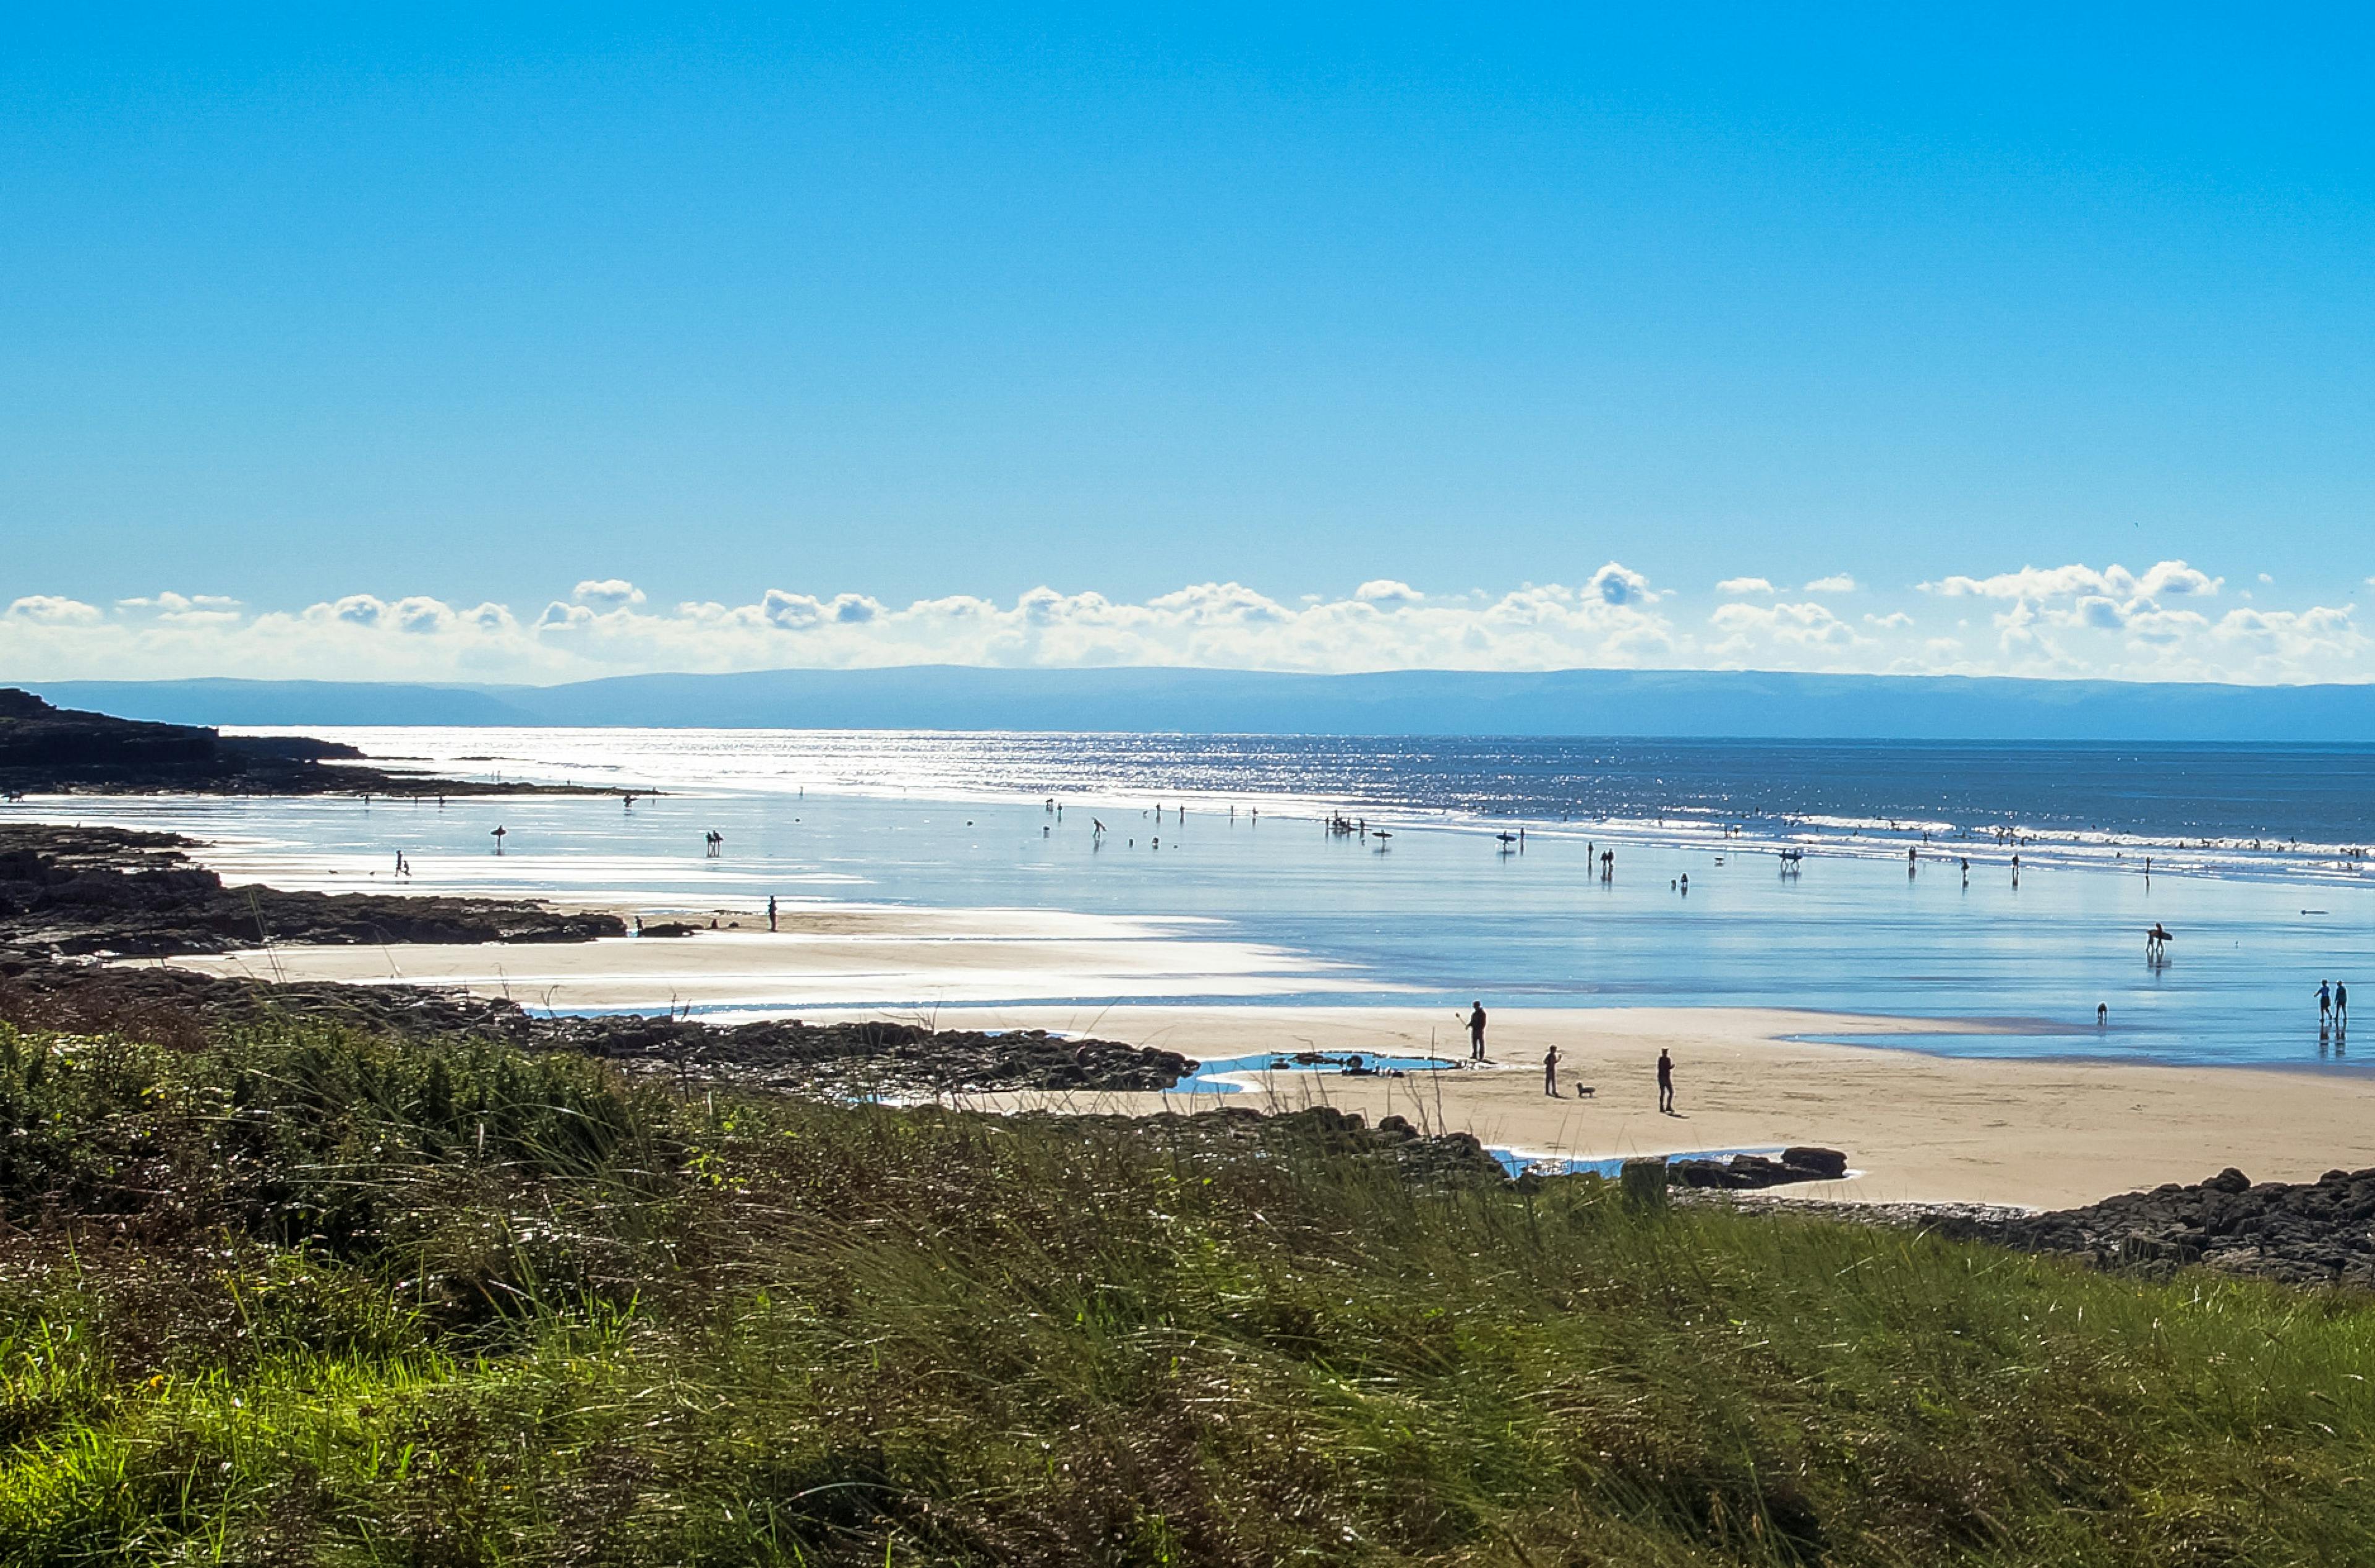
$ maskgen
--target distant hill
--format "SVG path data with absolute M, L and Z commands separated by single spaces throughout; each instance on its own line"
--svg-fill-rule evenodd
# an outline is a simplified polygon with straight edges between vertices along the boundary
M 53 701 L 139 719 L 223 725 L 439 725 L 1081 730 L 1220 733 L 1863 738 L 2375 741 L 2375 684 L 2277 687 L 1702 671 L 1570 670 L 1537 673 L 1409 671 L 1336 676 L 1171 668 L 1012 669 L 925 666 L 875 669 L 631 676 L 549 687 L 209 679 L 150 682 L 27 682 Z

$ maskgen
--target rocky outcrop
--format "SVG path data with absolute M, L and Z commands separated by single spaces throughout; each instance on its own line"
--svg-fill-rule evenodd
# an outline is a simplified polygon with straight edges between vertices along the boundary
M 177 792 L 290 795 L 352 793 L 399 795 L 575 794 L 613 792 L 448 779 L 365 766 L 354 747 L 306 737 L 225 737 L 210 727 L 129 720 L 87 711 L 61 709 L 21 689 L 0 688 L 0 790 L 11 793 L 136 793 Z
M 2083 1256 L 2104 1266 L 2156 1268 L 2192 1264 L 2299 1283 L 2338 1282 L 2375 1288 L 2375 1169 L 2328 1172 L 2313 1184 L 2253 1183 L 2242 1173 L 2230 1167 L 2197 1185 L 2170 1185 L 2111 1197 L 2095 1205 L 2054 1212 L 1935 1220 L 1936 1228 L 2026 1250 Z
M 0 942 L 68 956 L 103 952 L 129 956 L 220 952 L 271 942 L 348 944 L 578 941 L 624 934 L 624 924 L 613 914 L 560 911 L 521 901 L 284 891 L 258 885 L 225 887 L 217 874 L 188 862 L 187 842 L 172 836 L 107 829 L 0 825 Z
M 762 1089 L 848 1098 L 895 1098 L 1015 1091 L 1155 1091 L 1167 1089 L 1194 1069 L 1195 1062 L 1176 1054 L 1093 1039 L 1069 1039 L 1036 1030 L 996 1032 L 945 1031 L 881 1020 L 811 1024 L 797 1020 L 763 1020 L 719 1028 L 687 1020 L 632 1015 L 529 1020 L 529 1043 L 610 1058 L 632 1069 Z

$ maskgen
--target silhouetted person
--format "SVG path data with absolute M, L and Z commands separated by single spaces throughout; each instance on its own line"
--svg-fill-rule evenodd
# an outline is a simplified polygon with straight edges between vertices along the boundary
M 1467 1022 L 1471 1043 L 1471 1059 L 1480 1061 L 1485 1058 L 1484 1042 L 1487 1024 L 1487 1015 L 1479 999 L 1474 1004 Z
M 2099 1030 L 2107 1025 L 2108 1014 L 2108 1005 L 2103 1003 L 2098 1003 L 2097 1009 L 2097 1025 Z
M 767 915 L 770 933 L 775 933 L 778 928 L 778 904 L 776 897 L 770 895 L 767 905 Z
M 2337 981 L 2334 985 L 2334 1019 L 2337 1029 L 2346 1027 L 2347 1005 L 2347 995 L 2346 984 Z
M 1661 1049 L 1656 1067 L 1659 1098 L 1659 1109 L 1661 1114 L 1673 1114 L 1672 1065 L 1669 1052 Z
M 1543 1060 L 1545 1094 L 1557 1098 L 1559 1094 L 1556 1085 L 1556 1067 L 1561 1055 L 1554 1043 L 1546 1052 Z
M 2321 1027 L 2325 1027 L 2330 1020 L 2332 1009 L 2332 994 L 2329 983 L 2322 981 L 2317 992 Z

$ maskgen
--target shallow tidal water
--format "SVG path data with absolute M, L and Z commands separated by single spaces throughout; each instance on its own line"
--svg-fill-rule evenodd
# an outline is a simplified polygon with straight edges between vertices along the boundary
M 605 797 L 455 798 L 442 806 L 380 799 L 29 799 L 7 813 L 166 829 L 221 842 L 210 859 L 229 875 L 293 887 L 389 889 L 397 849 L 415 869 L 408 890 L 529 895 L 751 920 L 768 899 L 1192 918 L 1182 934 L 1223 936 L 1337 965 L 1285 1001 L 1414 1004 L 1443 1008 L 1445 1049 L 1460 1044 L 1458 1013 L 1477 997 L 1489 1007 L 1646 1005 L 1775 1007 L 1937 1019 L 1934 1034 L 1888 1037 L 1889 1046 L 1961 1055 L 2112 1057 L 2355 1071 L 2375 1061 L 2375 1012 L 2362 1051 L 2319 1027 L 2314 993 L 2321 979 L 2358 980 L 2375 1007 L 2375 887 L 2321 861 L 2294 872 L 2276 858 L 2143 875 L 2141 854 L 2074 836 L 2070 854 L 2027 852 L 2016 883 L 2001 843 L 1906 834 L 1778 833 L 1766 824 L 1734 841 L 1707 819 L 1497 818 L 1447 808 L 1353 801 L 1344 808 L 1391 838 L 1329 833 L 1317 794 L 1223 789 L 1228 770 L 1213 763 L 1197 792 L 1133 797 L 1111 776 L 1063 795 L 1061 814 L 984 773 L 969 798 L 940 759 L 920 778 L 890 756 L 868 776 L 844 745 L 833 767 L 802 773 L 765 739 L 717 767 L 696 737 L 663 759 L 640 739 L 599 762 L 578 732 L 395 732 L 360 736 L 368 750 L 522 776 L 665 777 L 671 792 L 624 806 Z M 2175 934 L 2166 962 L 2147 962 L 2143 934 L 2156 920 Z M 1773 853 L 1783 842 L 1812 846 L 1794 874 Z M 1613 847 L 1613 877 L 1601 878 L 1595 855 Z M 1523 822 L 1523 853 L 1496 840 Z M 725 836 L 717 857 L 703 848 L 711 829 Z

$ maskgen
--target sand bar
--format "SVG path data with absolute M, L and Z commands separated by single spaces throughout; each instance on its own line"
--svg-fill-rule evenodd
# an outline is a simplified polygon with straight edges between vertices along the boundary
M 1087 996 L 1247 997 L 1380 990 L 1336 965 L 1271 947 L 1205 937 L 1208 921 L 1114 917 L 1038 910 L 946 910 L 834 904 L 786 910 L 776 934 L 758 915 L 746 929 L 703 930 L 687 938 L 613 938 L 588 943 L 360 946 L 288 946 L 168 961 L 204 973 L 271 980 L 421 984 L 499 992 L 524 1005 L 563 1009 L 773 1008 L 843 1006 L 913 1008 L 951 1004 Z

